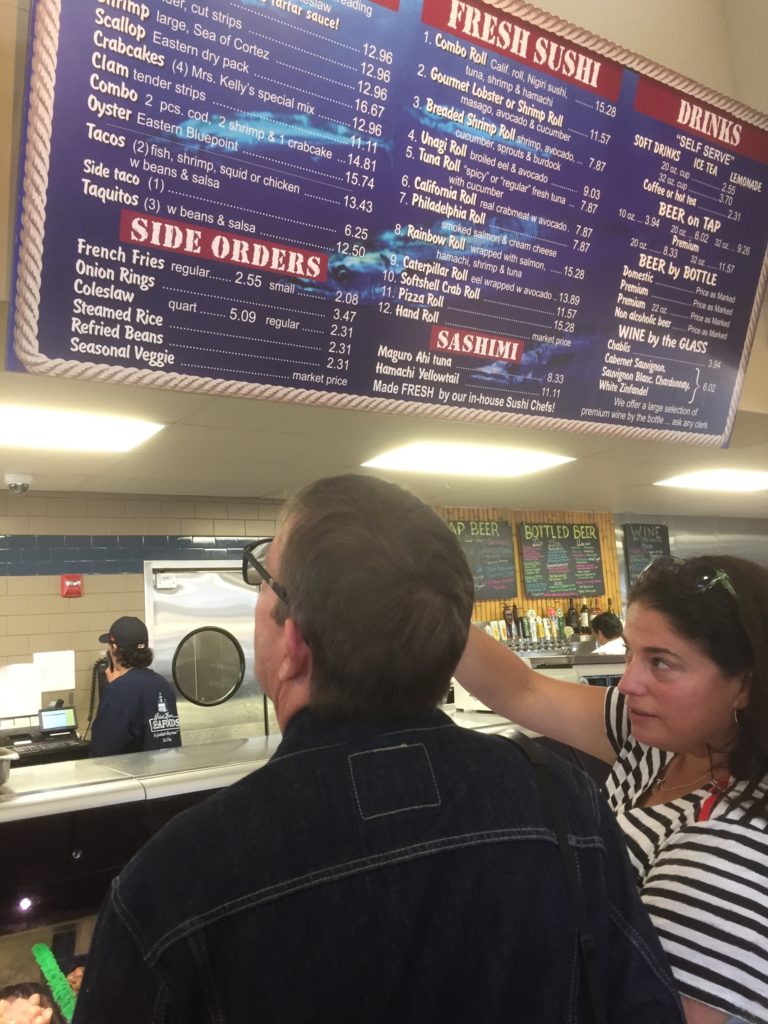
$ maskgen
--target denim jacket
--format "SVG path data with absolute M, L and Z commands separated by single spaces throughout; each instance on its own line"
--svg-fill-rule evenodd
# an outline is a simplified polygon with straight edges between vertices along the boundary
M 75 1024 L 306 1024 L 465 1022 L 476 1024 L 577 1024 L 590 1021 L 565 877 L 553 833 L 531 769 L 521 752 L 507 740 L 462 729 L 438 711 L 389 726 L 357 722 L 327 722 L 305 709 L 291 720 L 275 757 L 259 770 L 171 821 L 123 870 L 101 910 L 76 1010 Z M 683 1018 L 663 953 L 638 896 L 622 840 L 608 808 L 587 777 L 560 763 L 557 769 L 581 881 L 596 936 L 599 968 L 610 1024 L 681 1024 Z

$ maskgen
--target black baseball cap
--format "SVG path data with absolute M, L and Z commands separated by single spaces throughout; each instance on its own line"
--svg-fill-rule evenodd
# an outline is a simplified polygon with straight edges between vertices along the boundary
M 135 648 L 139 649 L 148 647 L 148 633 L 146 625 L 139 618 L 131 616 L 124 616 L 117 619 L 111 626 L 109 631 L 98 638 L 100 643 L 114 644 L 119 648 L 126 649 Z

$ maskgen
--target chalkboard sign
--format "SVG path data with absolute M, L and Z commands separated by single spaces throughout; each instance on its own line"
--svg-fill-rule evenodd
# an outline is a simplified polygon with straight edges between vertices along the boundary
M 506 521 L 449 520 L 448 524 L 461 542 L 475 581 L 476 600 L 512 598 L 518 596 L 511 526 Z
M 731 430 L 766 278 L 768 119 L 591 35 L 549 15 L 517 0 L 490 7 L 470 0 L 205 0 L 34 0 L 7 364 L 12 370 L 207 393 L 615 434 L 721 445 Z
M 624 546 L 629 585 L 633 584 L 648 564 L 657 557 L 670 554 L 669 538 L 667 526 L 662 524 L 640 524 L 626 523 L 624 527 Z
M 552 597 L 570 595 L 595 596 L 605 593 L 598 524 L 552 523 L 523 522 L 519 526 L 521 553 L 526 592 L 529 597 Z

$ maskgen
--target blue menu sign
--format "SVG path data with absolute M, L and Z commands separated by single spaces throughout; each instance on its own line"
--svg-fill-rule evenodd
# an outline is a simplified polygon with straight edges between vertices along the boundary
M 732 424 L 766 276 L 768 119 L 561 23 L 554 35 L 549 17 L 524 4 L 525 16 L 462 0 L 34 0 L 14 273 L 9 368 L 31 372 L 217 393 L 711 444 L 725 443 Z

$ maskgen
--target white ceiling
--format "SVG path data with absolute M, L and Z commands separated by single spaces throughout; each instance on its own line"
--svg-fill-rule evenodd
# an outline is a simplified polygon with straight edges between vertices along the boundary
M 397 477 L 430 503 L 447 506 L 539 508 L 666 514 L 768 517 L 768 491 L 753 495 L 709 494 L 653 487 L 654 481 L 688 470 L 721 466 L 768 470 L 768 346 L 764 339 L 754 353 L 730 448 L 724 450 L 677 444 L 662 444 L 559 431 L 512 429 L 498 426 L 247 400 L 7 373 L 0 374 L 0 400 L 142 417 L 166 424 L 165 429 L 132 453 L 103 455 L 40 452 L 0 447 L 0 472 L 32 473 L 34 490 L 174 495 L 281 498 L 317 476 L 358 471 L 361 463 L 396 443 L 429 439 L 511 444 L 573 456 L 577 461 L 513 482 L 404 475 Z
M 652 482 L 685 471 L 716 466 L 768 470 L 768 318 L 763 310 L 729 449 L 723 450 L 677 444 L 635 442 L 571 432 L 520 430 L 488 425 L 254 401 L 0 372 L 0 400 L 139 416 L 167 424 L 165 429 L 133 453 L 118 455 L 60 455 L 0 446 L 0 472 L 32 473 L 34 490 L 174 495 L 281 498 L 317 476 L 358 470 L 362 462 L 394 444 L 412 440 L 445 439 L 519 445 L 574 456 L 575 462 L 511 482 L 405 476 L 397 477 L 430 503 L 442 505 L 612 511 L 654 515 L 685 514 L 768 518 L 768 491 L 752 495 L 712 494 L 654 487 Z M 639 7 L 634 0 L 542 0 L 542 6 L 762 110 L 768 106 L 768 71 L 757 41 L 766 38 L 759 26 L 768 27 L 768 4 L 763 0 L 743 0 L 736 6 L 725 0 L 651 0 Z M 7 211 L 13 210 L 13 152 L 19 136 L 20 86 L 28 0 L 11 0 L 0 7 L 0 120 L 11 145 L 0 159 L 0 190 L 8 193 Z M 0 259 L 8 254 L 10 232 L 0 210 Z

